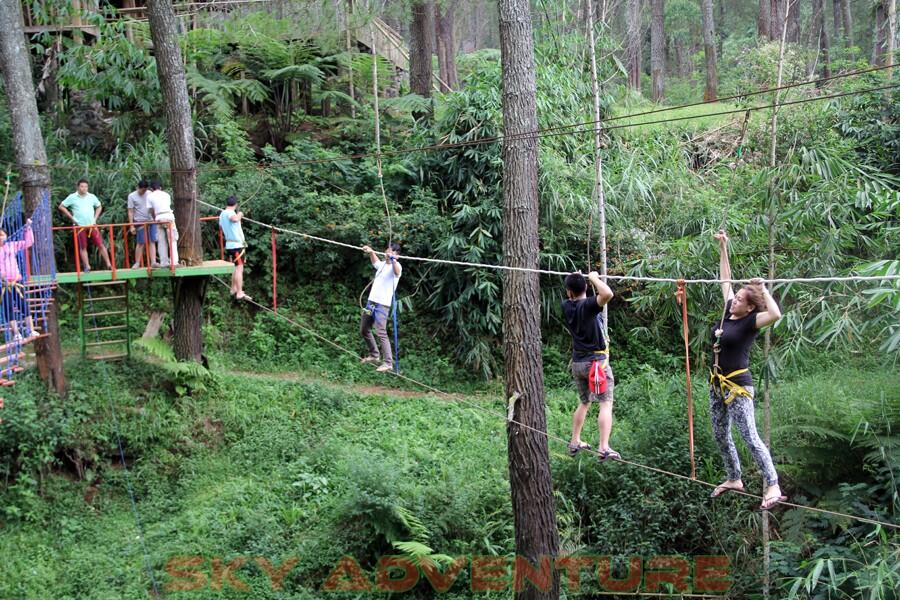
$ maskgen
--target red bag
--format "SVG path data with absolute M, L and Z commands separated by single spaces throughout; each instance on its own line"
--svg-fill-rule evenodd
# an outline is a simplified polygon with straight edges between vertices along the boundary
M 605 370 L 605 360 L 596 360 L 591 363 L 588 380 L 589 384 L 589 391 L 594 394 L 602 394 L 606 392 L 607 388 L 607 376 Z

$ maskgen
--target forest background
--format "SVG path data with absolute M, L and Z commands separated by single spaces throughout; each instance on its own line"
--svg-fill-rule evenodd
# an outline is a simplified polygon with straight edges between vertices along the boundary
M 222 557 L 261 556 L 276 564 L 293 555 L 302 558 L 284 581 L 287 596 L 272 590 L 262 569 L 250 562 L 237 572 L 250 591 L 206 586 L 183 597 L 314 597 L 340 556 L 353 556 L 369 571 L 385 553 L 421 556 L 509 555 L 514 546 L 503 443 L 501 274 L 495 271 L 407 262 L 399 291 L 402 372 L 494 410 L 498 419 L 376 374 L 267 312 L 230 303 L 222 285 L 210 281 L 202 328 L 209 369 L 175 362 L 165 337 L 143 342 L 139 358 L 119 365 L 80 360 L 74 293 L 62 286 L 57 294 L 70 387 L 65 402 L 47 392 L 31 372 L 7 395 L 0 437 L 0 597 L 148 597 L 152 578 L 171 584 L 167 562 L 178 556 Z M 596 1 L 594 27 L 601 95 L 603 177 L 611 274 L 715 278 L 718 261 L 711 234 L 723 224 L 732 237 L 732 263 L 739 278 L 766 274 L 771 224 L 778 277 L 899 274 L 900 134 L 897 90 L 865 91 L 892 84 L 887 69 L 796 87 L 781 93 L 780 102 L 847 95 L 780 108 L 774 167 L 769 160 L 771 110 L 744 110 L 773 103 L 773 94 L 742 96 L 775 87 L 784 33 L 783 82 L 807 81 L 892 63 L 897 29 L 893 1 L 753 3 L 724 0 Z M 201 199 L 217 206 L 234 193 L 254 220 L 355 245 L 383 246 L 391 234 L 409 255 L 498 264 L 502 262 L 501 144 L 487 143 L 415 153 L 403 149 L 471 141 L 503 133 L 496 6 L 488 1 L 377 2 L 372 5 L 284 1 L 184 8 L 181 40 L 192 103 Z M 898 522 L 900 293 L 896 285 L 865 283 L 774 286 L 786 317 L 775 327 L 768 361 L 757 348 L 752 369 L 772 387 L 772 448 L 787 490 L 795 502 Z M 140 177 L 166 177 L 169 167 L 158 77 L 146 22 L 103 6 L 77 12 L 99 35 L 47 31 L 29 37 L 56 202 L 84 175 L 105 205 L 104 222 L 125 222 L 125 199 Z M 616 556 L 725 554 L 732 559 L 735 598 L 761 593 L 760 516 L 744 498 L 709 501 L 705 488 L 628 467 L 568 459 L 556 447 L 551 456 L 562 550 Z M 617 391 L 614 446 L 630 459 L 680 473 L 688 473 L 683 345 L 674 285 L 621 282 L 608 312 Z M 891 529 L 784 508 L 773 513 L 770 576 L 775 597 L 892 597 L 900 583 L 900 544 Z M 592 127 L 540 139 L 541 266 L 562 271 L 599 267 L 599 241 Z M 279 310 L 343 346 L 360 351 L 358 298 L 372 272 L 362 254 L 288 235 L 278 236 Z M 536 0 L 533 4 L 540 127 L 594 121 L 585 3 Z M 708 426 L 703 374 L 710 359 L 709 328 L 722 310 L 717 285 L 690 285 L 688 291 L 699 479 L 717 482 L 723 471 Z M 561 277 L 543 277 L 541 310 L 549 430 L 566 438 L 576 397 L 567 373 L 569 343 L 560 318 Z M 343 34 L 378 17 L 409 43 L 409 78 L 380 56 L 373 83 L 373 56 Z M 272 303 L 270 231 L 248 223 L 248 291 L 263 304 Z M 160 281 L 134 284 L 137 314 L 171 311 L 170 289 Z M 373 90 L 378 87 L 388 222 L 377 176 Z M 31 16 L 52 24 L 72 17 L 72 5 L 34 2 Z M 627 115 L 714 98 L 729 100 L 636 117 Z M 72 270 L 66 240 L 58 239 L 59 269 Z M 0 116 L 0 140 L 10 140 L 6 98 Z M 217 254 L 215 230 L 204 228 L 206 254 Z M 751 459 L 742 453 L 749 483 L 759 481 Z M 0 163 L 15 164 L 12 148 L 2 143 Z M 128 495 L 135 497 L 143 535 L 139 535 Z M 468 598 L 468 590 L 453 588 L 445 598 Z M 434 596 L 425 582 L 409 594 Z M 121 439 L 130 478 L 118 462 Z

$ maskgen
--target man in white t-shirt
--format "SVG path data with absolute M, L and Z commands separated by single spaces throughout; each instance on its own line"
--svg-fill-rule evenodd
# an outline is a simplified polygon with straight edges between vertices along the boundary
M 402 273 L 402 268 L 399 262 L 400 245 L 392 241 L 384 253 L 384 261 L 368 246 L 364 246 L 363 250 L 368 256 L 376 273 L 361 320 L 360 331 L 368 346 L 368 356 L 362 359 L 363 363 L 381 364 L 375 369 L 379 372 L 391 371 L 393 367 L 393 356 L 386 328 L 387 321 L 398 282 Z M 372 332 L 373 324 L 378 338 L 378 345 Z
M 149 185 L 147 181 L 141 180 L 134 191 L 127 196 L 127 208 L 130 224 L 131 222 L 130 233 L 136 236 L 135 261 L 131 268 L 136 269 L 142 267 L 146 257 L 151 266 L 156 262 L 157 225 L 150 222 L 153 220 L 150 213 L 149 200 Z
M 160 226 L 157 246 L 160 262 L 159 266 L 168 267 L 173 263 L 176 267 L 179 261 L 177 245 L 179 237 L 172 208 L 172 200 L 170 195 L 162 190 L 160 181 L 155 180 L 150 183 L 150 192 L 148 196 L 148 200 L 153 220 L 160 222 Z

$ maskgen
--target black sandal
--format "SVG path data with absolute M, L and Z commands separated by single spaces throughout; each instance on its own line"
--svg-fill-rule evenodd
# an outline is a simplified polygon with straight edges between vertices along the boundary
M 581 442 L 580 444 L 568 444 L 568 452 L 571 457 L 576 457 L 577 453 L 583 450 L 590 450 L 592 449 L 591 445 L 585 442 Z
M 598 458 L 599 462 L 603 463 L 608 460 L 619 460 L 623 457 L 616 451 L 610 448 L 610 449 L 604 451 L 604 450 L 599 451 Z

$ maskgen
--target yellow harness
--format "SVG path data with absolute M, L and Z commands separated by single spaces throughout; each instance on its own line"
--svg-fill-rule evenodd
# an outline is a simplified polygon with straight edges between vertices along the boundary
M 752 394 L 742 386 L 734 382 L 731 378 L 749 371 L 747 367 L 730 372 L 726 375 L 710 370 L 710 384 L 714 391 L 716 391 L 723 400 L 726 405 L 730 404 L 737 396 L 743 396 L 752 399 Z

